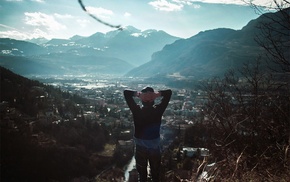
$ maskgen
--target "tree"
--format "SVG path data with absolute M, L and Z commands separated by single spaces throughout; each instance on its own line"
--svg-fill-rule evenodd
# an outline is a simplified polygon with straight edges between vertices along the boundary
M 259 6 L 255 4 L 250 2 L 251 6 L 257 11 L 255 12 L 261 13 L 263 8 L 271 12 L 275 11 L 278 13 L 269 13 L 263 14 L 265 21 L 261 22 L 257 27 L 260 31 L 260 34 L 256 36 L 256 42 L 266 51 L 266 55 L 269 61 L 274 63 L 278 66 L 275 68 L 271 68 L 274 72 L 275 89 L 280 93 L 272 97 L 273 105 L 275 105 L 275 109 L 279 111 L 281 116 L 283 117 L 285 123 L 280 126 L 287 128 L 288 136 L 288 142 L 285 142 L 288 144 L 286 148 L 284 148 L 285 154 L 285 158 L 289 160 L 289 153 L 288 151 L 290 143 L 290 129 L 289 131 L 290 123 L 290 110 L 289 106 L 290 98 L 290 37 L 290 1 L 286 0 L 273 0 L 269 6 L 265 7 Z
M 289 74 L 290 70 L 290 32 L 290 1 L 286 0 L 273 0 L 272 4 L 268 6 L 260 6 L 255 4 L 251 1 L 247 2 L 255 9 L 257 13 L 262 14 L 263 21 L 256 26 L 260 30 L 255 40 L 265 50 L 267 54 L 266 55 L 269 61 L 276 63 L 280 69 L 275 71 L 281 71 Z M 271 12 L 269 13 L 263 13 L 265 10 Z M 275 11 L 278 13 L 271 13 Z
M 210 149 L 218 160 L 224 160 L 234 167 L 236 165 L 236 168 L 229 168 L 234 175 L 238 166 L 246 166 L 251 171 L 255 169 L 262 171 L 266 169 L 275 174 L 279 171 L 271 171 L 275 169 L 280 171 L 289 170 L 289 137 L 290 133 L 289 112 L 290 105 L 289 99 L 289 95 L 285 94 L 285 88 L 281 87 L 277 87 L 277 81 L 272 78 L 272 73 L 267 70 L 261 69 L 260 59 L 254 64 L 245 64 L 243 68 L 239 71 L 239 77 L 234 71 L 230 71 L 222 78 L 214 78 L 208 81 L 204 84 L 204 88 L 208 96 L 208 102 L 204 110 L 205 117 L 208 118 L 205 122 L 210 133 L 209 140 L 211 144 Z M 243 153 L 243 160 L 238 162 L 243 164 L 232 164 L 240 159 Z

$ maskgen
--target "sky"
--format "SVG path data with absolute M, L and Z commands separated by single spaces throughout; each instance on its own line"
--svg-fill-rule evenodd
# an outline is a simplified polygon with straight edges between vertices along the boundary
M 260 14 L 242 0 L 140 0 L 82 0 L 86 10 L 101 20 L 113 25 L 120 25 L 123 27 L 132 26 L 143 31 L 150 29 L 162 30 L 171 35 L 183 38 L 188 38 L 195 35 L 199 32 L 219 28 L 229 28 L 237 30 L 242 29 L 249 21 L 257 18 Z M 11 38 L 21 40 L 37 38 L 43 38 L 50 39 L 54 38 L 69 39 L 75 35 L 86 36 L 90 36 L 97 32 L 105 33 L 116 29 L 105 25 L 97 21 L 87 14 L 81 7 L 78 0 L 0 0 L 0 38 Z M 268 5 L 273 0 L 252 0 L 256 5 Z

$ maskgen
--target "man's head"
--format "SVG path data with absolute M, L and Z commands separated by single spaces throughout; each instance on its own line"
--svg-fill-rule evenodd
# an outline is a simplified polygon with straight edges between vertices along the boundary
M 150 92 L 154 92 L 154 89 L 151 87 L 146 87 L 142 89 L 141 92 L 144 93 Z
M 148 93 L 148 97 L 146 96 L 145 98 L 150 98 L 150 95 L 153 94 L 154 94 L 154 89 L 150 87 L 146 87 L 141 90 L 142 94 L 146 94 L 147 95 Z M 146 100 L 142 99 L 142 103 L 144 107 L 150 107 L 154 105 L 154 99 L 152 100 L 153 99 Z

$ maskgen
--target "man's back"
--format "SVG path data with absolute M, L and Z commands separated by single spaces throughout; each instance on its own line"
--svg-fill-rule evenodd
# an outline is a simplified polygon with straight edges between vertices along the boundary
M 124 93 L 125 98 L 128 105 L 133 115 L 133 117 L 135 128 L 135 135 L 133 135 L 137 138 L 149 140 L 150 139 L 154 139 L 160 136 L 160 128 L 162 116 L 165 110 L 168 105 L 172 92 L 171 90 L 166 90 L 160 91 L 161 93 L 162 98 L 160 103 L 155 105 L 149 106 L 141 106 L 136 104 L 133 98 L 133 93 L 129 90 L 125 90 Z

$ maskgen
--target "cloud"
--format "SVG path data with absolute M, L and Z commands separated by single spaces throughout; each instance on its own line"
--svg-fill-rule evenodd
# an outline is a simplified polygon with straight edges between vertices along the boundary
M 61 30 L 66 28 L 65 26 L 57 22 L 53 16 L 49 15 L 40 12 L 28 13 L 30 12 L 26 12 L 24 13 L 25 17 L 25 24 L 41 28 L 46 29 L 50 31 L 54 31 Z
M 178 4 L 182 4 L 185 5 L 190 6 L 196 9 L 201 8 L 201 5 L 194 3 L 196 2 L 200 2 L 203 0 L 198 1 L 190 0 L 171 0 L 174 2 Z
M 130 17 L 132 15 L 130 13 L 126 12 L 124 13 L 124 17 Z
M 22 2 L 25 0 L 4 0 L 7 2 Z M 41 3 L 45 3 L 45 0 L 31 0 L 29 1 Z
M 90 21 L 86 19 L 77 19 L 76 22 L 77 22 L 79 26 L 83 27 L 87 27 L 87 25 L 91 24 L 91 21 Z
M 5 25 L 6 24 L 0 24 L 0 28 L 3 30 L 5 29 L 5 31 L 1 31 L 0 32 L 0 38 L 8 38 L 21 39 L 25 39 L 29 37 L 27 34 L 20 31 L 13 27 Z
M 247 4 L 244 2 L 248 0 L 246 0 L 244 1 L 242 0 L 186 0 L 184 1 L 199 2 L 206 3 L 221 4 L 232 4 L 243 5 Z M 249 1 L 253 1 L 251 0 L 249 0 Z
M 41 3 L 45 3 L 45 1 L 43 0 L 32 0 L 30 1 Z
M 34 29 L 30 34 L 30 39 L 33 38 L 45 37 L 45 38 L 49 39 L 54 38 L 46 32 L 39 29 Z
M 53 38 L 45 32 L 39 29 L 34 29 L 34 30 L 30 32 L 26 32 L 15 30 L 4 31 L 0 31 L 0 38 L 11 38 L 19 40 L 23 40 L 37 38 L 44 37 L 48 39 L 49 39 Z
M 16 30 L 13 30 L 9 31 L 0 31 L 0 38 L 10 38 L 22 40 L 30 38 L 29 37 L 28 35 L 22 32 L 20 32 Z
M 97 16 L 99 18 L 110 19 L 110 17 L 114 14 L 111 10 L 105 9 L 101 7 L 97 8 L 89 6 L 90 7 L 86 7 L 87 11 L 91 14 Z
M 72 15 L 68 14 L 60 14 L 56 13 L 53 15 L 57 18 L 62 19 L 73 19 L 74 17 Z
M 179 4 L 192 5 L 193 3 L 193 1 L 191 0 L 171 0 L 174 2 Z
M 11 2 L 22 2 L 24 0 L 6 0 L 4 1 Z
M 193 4 L 196 2 L 200 2 L 204 0 L 197 1 L 193 0 L 156 0 L 148 3 L 156 9 L 162 11 L 180 11 L 182 10 L 184 6 L 190 6 L 197 9 L 201 7 L 201 6 L 197 4 Z
M 177 11 L 182 10 L 183 6 L 191 6 L 195 8 L 200 8 L 200 5 L 193 4 L 196 3 L 205 3 L 222 4 L 226 4 L 245 5 L 249 5 L 250 3 L 261 6 L 266 6 L 268 7 L 275 6 L 274 1 L 275 0 L 156 0 L 149 3 L 151 5 L 156 9 L 162 11 Z M 285 0 L 277 0 L 278 3 L 280 3 Z
M 169 11 L 167 12 L 174 11 L 178 11 L 182 10 L 182 9 L 184 5 L 180 3 L 179 4 L 173 3 L 171 3 L 166 0 L 158 0 L 150 2 L 149 1 L 149 5 L 153 6 L 156 10 L 165 11 Z
M 274 5 L 274 0 L 172 0 L 175 2 L 185 3 L 189 5 L 190 3 L 199 2 L 206 3 L 223 4 L 229 4 L 244 5 L 248 5 L 250 3 L 257 5 L 264 6 L 269 6 Z M 285 0 L 277 0 L 278 4 L 279 3 Z
M 260 6 L 265 7 L 269 7 L 267 8 L 273 7 L 277 7 L 274 1 L 274 0 L 249 0 L 245 0 L 245 3 L 249 4 L 249 3 Z M 283 0 L 275 0 L 279 5 L 281 5 L 281 3 L 284 4 L 288 4 L 289 6 L 289 3 L 284 3 L 287 1 Z M 287 2 L 289 2 L 288 0 Z
M 2 24 L 0 24 L 0 27 L 7 29 L 16 30 L 14 27 L 12 27 Z

